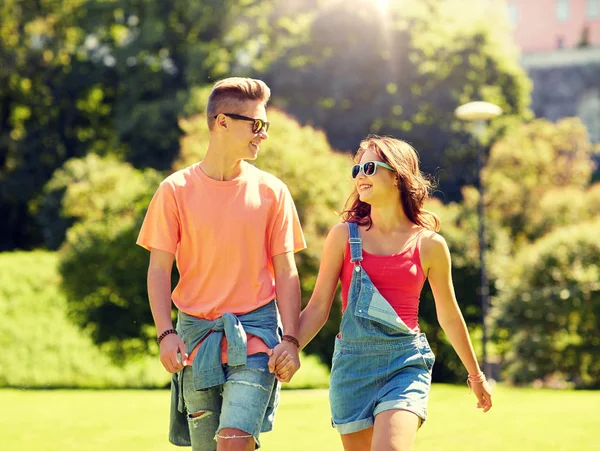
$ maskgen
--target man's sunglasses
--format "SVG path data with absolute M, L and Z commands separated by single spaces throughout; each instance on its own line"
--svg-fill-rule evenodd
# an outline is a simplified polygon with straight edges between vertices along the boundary
M 351 173 L 353 180 L 360 174 L 361 170 L 365 176 L 373 176 L 376 172 L 377 167 L 380 166 L 392 171 L 395 171 L 395 169 L 389 165 L 385 163 L 377 161 L 369 161 L 362 164 L 357 164 L 352 166 Z
M 252 129 L 253 133 L 257 134 L 264 130 L 266 133 L 268 130 L 271 123 L 261 120 L 263 119 L 257 119 L 248 117 L 241 115 L 230 113 L 221 113 L 224 115 L 229 117 L 233 119 L 240 120 L 248 121 L 253 123 Z M 216 119 L 219 115 L 215 115 L 214 118 Z

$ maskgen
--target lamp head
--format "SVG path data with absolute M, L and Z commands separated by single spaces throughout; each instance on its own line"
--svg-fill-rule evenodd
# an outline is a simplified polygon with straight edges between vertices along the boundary
M 475 101 L 458 106 L 455 111 L 455 116 L 461 120 L 472 121 L 478 121 L 489 120 L 502 114 L 502 109 L 497 105 L 487 102 L 479 101 Z

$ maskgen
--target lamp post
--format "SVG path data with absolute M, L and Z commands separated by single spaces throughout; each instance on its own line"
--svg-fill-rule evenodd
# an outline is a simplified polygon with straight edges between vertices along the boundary
M 471 132 L 474 136 L 476 141 L 477 180 L 479 196 L 478 207 L 478 230 L 479 246 L 480 268 L 480 288 L 479 292 L 482 315 L 482 362 L 483 370 L 488 377 L 492 377 L 487 356 L 487 347 L 488 337 L 486 321 L 489 305 L 489 289 L 485 259 L 485 253 L 487 245 L 485 223 L 484 190 L 482 179 L 482 172 L 484 165 L 484 151 L 481 140 L 486 130 L 486 121 L 498 116 L 502 114 L 502 110 L 499 106 L 486 102 L 476 101 L 464 104 L 455 109 L 455 116 L 459 119 L 472 122 Z

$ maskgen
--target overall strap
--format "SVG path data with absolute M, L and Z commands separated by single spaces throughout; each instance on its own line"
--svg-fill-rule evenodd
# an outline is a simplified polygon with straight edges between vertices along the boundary
M 414 233 L 408 240 L 405 244 L 403 250 L 403 251 L 410 247 L 410 248 L 414 249 L 416 248 L 420 248 L 420 242 L 422 234 L 423 231 L 428 230 L 425 228 L 421 228 L 421 229 Z
M 357 224 L 352 222 L 347 222 L 349 233 L 349 240 L 351 256 L 350 262 L 355 263 L 362 261 L 362 240 L 360 237 Z

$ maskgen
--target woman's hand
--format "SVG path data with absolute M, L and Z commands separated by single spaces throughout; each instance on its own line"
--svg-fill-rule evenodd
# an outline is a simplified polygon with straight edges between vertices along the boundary
M 271 373 L 275 373 L 277 379 L 281 382 L 290 382 L 291 379 L 300 367 L 300 362 L 297 347 L 289 342 L 281 342 L 274 350 L 270 350 L 269 370 Z
M 484 413 L 490 410 L 492 406 L 491 388 L 486 379 L 481 382 L 470 382 L 470 387 L 473 392 L 477 398 L 477 409 L 483 409 Z

